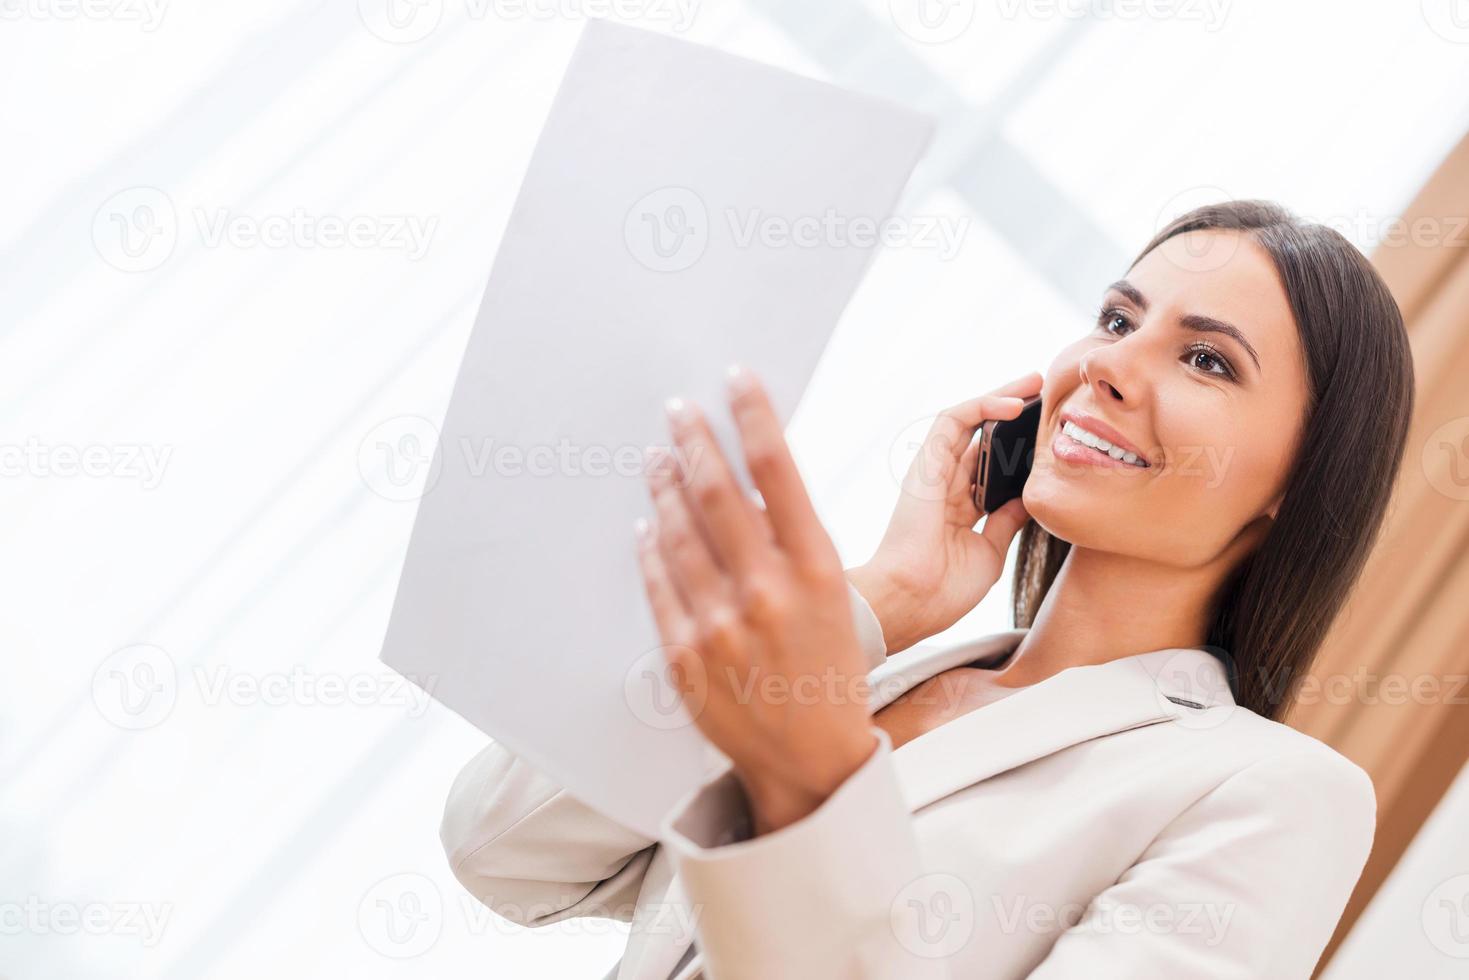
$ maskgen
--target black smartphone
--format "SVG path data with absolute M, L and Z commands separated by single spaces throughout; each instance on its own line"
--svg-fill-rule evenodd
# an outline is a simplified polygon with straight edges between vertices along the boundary
M 982 514 L 989 514 L 1020 494 L 1032 468 L 1041 408 L 1040 396 L 1036 395 L 1024 400 L 1020 414 L 1009 420 L 988 420 L 982 423 L 978 437 L 980 441 L 975 474 L 973 479 L 975 503 Z

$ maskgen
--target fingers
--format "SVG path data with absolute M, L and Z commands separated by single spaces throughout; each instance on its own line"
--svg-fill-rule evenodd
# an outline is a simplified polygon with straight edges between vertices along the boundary
M 774 532 L 767 514 L 758 497 L 758 489 L 743 497 L 747 506 L 752 524 L 757 527 L 766 546 L 775 546 Z
M 973 436 L 985 420 L 1008 420 L 1017 417 L 1023 407 L 1023 399 L 1039 392 L 1044 380 L 1039 372 L 1032 372 L 993 391 L 950 407 L 941 412 L 932 424 L 913 466 L 927 486 L 942 487 L 948 493 L 956 492 L 961 482 L 967 483 L 972 471 L 972 462 L 964 458 L 967 453 L 976 452 Z
M 1041 392 L 1044 380 L 1044 376 L 1039 371 L 1033 371 L 1023 376 L 1013 380 L 990 392 L 991 395 L 1012 396 L 1026 398 Z
M 1018 497 L 1011 500 L 987 516 L 980 532 L 995 550 L 997 554 L 1003 557 L 1007 552 L 1015 536 L 1029 519 L 1029 513 L 1025 510 L 1022 499 Z
M 939 413 L 930 430 L 929 439 L 934 440 L 942 449 L 944 455 L 956 458 L 963 452 L 978 427 L 986 420 L 1006 420 L 1015 418 L 1020 412 L 1024 400 L 1017 396 L 983 395 L 950 407 Z
M 637 555 L 646 593 L 659 633 L 667 644 L 687 643 L 693 636 L 693 620 L 678 591 L 659 552 L 656 542 L 657 532 L 649 522 L 641 519 L 635 527 L 637 538 Z
M 732 413 L 739 432 L 746 464 L 765 504 L 765 511 L 777 545 L 793 561 L 813 570 L 839 563 L 835 549 L 817 514 L 786 441 L 780 419 L 763 386 L 750 370 L 736 367 L 731 370 L 728 379 Z
M 969 518 L 970 527 L 980 517 L 979 509 L 974 499 L 977 479 L 977 463 L 982 441 L 976 439 L 971 441 L 960 460 L 949 483 L 949 499 L 951 504 L 958 507 L 960 513 Z
M 933 421 L 905 475 L 902 487 L 906 494 L 925 500 L 943 500 L 952 493 L 959 478 L 961 457 L 969 450 L 979 425 L 986 419 L 1008 419 L 1016 417 L 1020 410 L 1021 402 L 1018 398 L 984 395 L 945 409 Z M 969 473 L 962 477 L 967 481 Z
M 707 534 L 717 561 L 732 571 L 743 575 L 756 564 L 765 539 L 751 512 L 752 504 L 739 486 L 702 412 L 690 402 L 674 398 L 668 404 L 669 422 L 681 455 L 687 462 L 685 477 L 680 488 L 685 503 L 697 523 Z
M 939 414 L 930 430 L 929 438 L 948 456 L 957 458 L 969 444 L 970 439 L 983 421 L 994 419 L 1005 420 L 1015 418 L 1020 412 L 1024 399 L 1040 392 L 1043 380 L 1039 372 L 1033 372 L 992 391 L 952 406 Z
M 702 530 L 689 511 L 675 482 L 678 471 L 677 461 L 668 453 L 660 451 L 650 456 L 647 472 L 647 479 L 657 518 L 656 546 L 665 568 L 686 609 L 697 619 L 701 611 L 712 603 L 730 596 L 724 573 L 719 567 Z

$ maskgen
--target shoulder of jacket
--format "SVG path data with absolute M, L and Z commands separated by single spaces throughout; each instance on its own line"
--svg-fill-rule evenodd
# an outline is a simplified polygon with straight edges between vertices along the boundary
M 1237 752 L 1232 765 L 1233 772 L 1220 785 L 1242 782 L 1265 784 L 1286 798 L 1308 797 L 1318 803 L 1337 807 L 1342 816 L 1353 815 L 1376 825 L 1376 796 L 1371 777 L 1357 763 L 1317 738 L 1281 722 L 1270 720 L 1242 706 L 1233 706 L 1228 725 L 1220 729 L 1221 736 L 1233 743 Z

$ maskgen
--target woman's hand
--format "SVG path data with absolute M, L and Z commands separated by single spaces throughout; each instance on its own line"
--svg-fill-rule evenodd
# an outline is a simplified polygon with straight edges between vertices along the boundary
M 1011 541 L 1029 517 L 1018 497 L 985 517 L 982 530 L 973 530 L 981 515 L 972 497 L 979 443 L 972 437 L 986 419 L 1009 420 L 1019 415 L 1023 399 L 1040 392 L 1044 378 L 1036 371 L 991 392 L 947 409 L 937 417 L 905 476 L 895 510 L 879 547 L 867 563 L 847 571 L 847 577 L 872 607 L 882 627 L 889 653 L 900 651 L 951 626 L 981 601 L 1000 577 Z
M 730 401 L 748 471 L 763 499 L 764 510 L 740 489 L 703 416 L 692 403 L 670 400 L 670 421 L 682 466 L 666 453 L 655 457 L 648 473 L 656 520 L 639 523 L 639 558 L 645 586 L 672 674 L 686 704 L 698 703 L 694 723 L 731 761 L 749 800 L 757 834 L 777 829 L 810 813 L 871 755 L 878 743 L 870 727 L 865 662 L 857 636 L 838 552 L 818 519 L 786 443 L 779 419 L 762 387 L 747 370 L 730 369 Z

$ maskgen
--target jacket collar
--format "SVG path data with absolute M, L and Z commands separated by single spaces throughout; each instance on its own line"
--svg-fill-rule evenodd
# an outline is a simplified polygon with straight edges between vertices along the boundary
M 962 715 L 894 749 L 892 762 L 910 812 L 983 780 L 1087 740 L 1147 725 L 1168 722 L 1206 729 L 1221 723 L 1235 706 L 1225 663 L 1202 648 L 1167 648 L 1096 665 L 1069 668 L 1041 682 Z M 1014 628 L 962 644 L 913 648 L 892 656 L 869 672 L 869 709 L 873 713 L 922 681 L 956 665 L 996 667 L 1012 653 L 1028 630 Z M 637 971 L 660 977 L 672 968 L 685 946 L 649 945 L 638 959 L 630 947 L 623 960 L 637 961 Z M 702 955 L 680 968 L 677 980 L 696 976 L 702 968 Z
M 1196 728 L 1214 727 L 1235 708 L 1226 665 L 1204 648 L 1165 648 L 1099 664 L 1068 668 L 1042 681 L 953 719 L 893 750 L 893 761 L 907 803 L 913 811 L 982 780 L 1088 740 L 1156 723 L 1173 722 Z M 869 706 L 873 713 L 919 683 L 957 665 L 993 667 L 1007 659 L 1028 630 L 1014 629 L 988 635 L 969 643 L 934 647 L 916 647 L 893 656 L 867 674 L 872 687 Z

